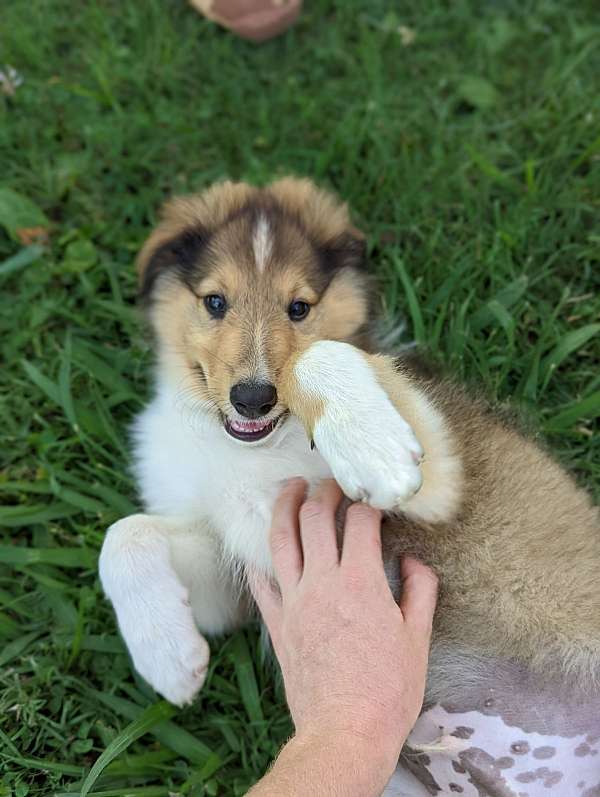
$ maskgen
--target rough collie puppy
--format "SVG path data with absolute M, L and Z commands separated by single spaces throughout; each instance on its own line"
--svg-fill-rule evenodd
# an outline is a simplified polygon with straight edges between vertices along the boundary
M 307 180 L 283 179 L 261 189 L 225 181 L 200 195 L 170 201 L 138 259 L 141 292 L 156 341 L 155 396 L 135 424 L 135 471 L 147 513 L 123 519 L 109 528 L 100 559 L 101 579 L 136 667 L 156 690 L 177 705 L 190 701 L 203 683 L 210 652 L 203 635 L 226 631 L 244 619 L 248 607 L 235 575 L 242 565 L 270 571 L 267 534 L 273 503 L 284 478 L 301 475 L 311 483 L 333 476 L 351 500 L 363 500 L 385 511 L 384 542 L 391 574 L 398 556 L 409 551 L 434 567 L 441 580 L 426 708 L 410 740 L 421 753 L 406 759 L 430 793 L 496 794 L 546 794 L 557 783 L 557 795 L 580 795 L 600 783 L 597 749 L 600 735 L 600 526 L 590 499 L 548 455 L 455 384 L 424 375 L 410 363 L 374 352 L 369 332 L 373 311 L 365 265 L 365 239 L 351 224 L 346 207 Z M 579 749 L 576 774 L 564 762 Z

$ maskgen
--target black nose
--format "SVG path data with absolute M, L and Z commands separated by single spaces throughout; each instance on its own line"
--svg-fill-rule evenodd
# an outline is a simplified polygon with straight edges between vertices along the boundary
M 247 418 L 254 419 L 267 414 L 273 408 L 277 402 L 277 392 L 275 386 L 269 383 L 247 382 L 240 382 L 232 387 L 230 393 L 230 399 L 232 404 L 239 413 Z

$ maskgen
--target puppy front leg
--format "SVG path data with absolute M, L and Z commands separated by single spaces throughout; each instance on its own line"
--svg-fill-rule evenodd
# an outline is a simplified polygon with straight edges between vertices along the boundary
M 196 622 L 207 632 L 219 632 L 234 625 L 240 618 L 240 605 L 229 575 L 222 570 L 219 546 L 205 525 L 185 523 L 171 518 L 139 514 L 122 519 L 108 529 L 100 556 L 99 568 L 102 585 L 115 610 L 120 630 L 131 655 L 135 668 L 154 689 L 174 704 L 182 705 L 191 701 L 204 682 L 209 660 L 209 645 L 196 628 Z
M 353 500 L 363 500 L 375 507 L 387 511 L 400 510 L 417 518 L 431 522 L 446 520 L 455 512 L 459 500 L 462 468 L 444 419 L 425 394 L 407 375 L 396 369 L 393 359 L 380 355 L 369 355 L 349 344 L 335 341 L 318 341 L 298 355 L 288 364 L 284 377 L 284 398 L 293 413 L 299 417 L 345 493 Z

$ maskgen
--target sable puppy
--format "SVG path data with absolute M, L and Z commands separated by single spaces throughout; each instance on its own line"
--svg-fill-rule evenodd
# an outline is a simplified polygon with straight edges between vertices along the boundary
M 270 571 L 267 535 L 273 503 L 283 478 L 302 475 L 311 483 L 333 474 L 349 499 L 366 501 L 386 511 L 385 546 L 390 558 L 409 551 L 432 565 L 441 577 L 441 594 L 435 621 L 429 700 L 443 702 L 488 686 L 495 666 L 515 666 L 547 685 L 553 677 L 596 699 L 600 669 L 600 529 L 597 512 L 588 497 L 546 453 L 454 383 L 422 376 L 411 363 L 378 353 L 368 333 L 373 317 L 363 235 L 352 226 L 346 207 L 307 180 L 287 178 L 261 189 L 225 181 L 199 195 L 171 200 L 138 258 L 140 286 L 156 341 L 155 396 L 135 425 L 136 476 L 147 513 L 127 518 L 110 527 L 101 555 L 100 574 L 137 670 L 165 697 L 178 704 L 190 701 L 204 681 L 209 653 L 203 634 L 225 631 L 244 619 L 247 605 L 235 574 L 247 565 Z

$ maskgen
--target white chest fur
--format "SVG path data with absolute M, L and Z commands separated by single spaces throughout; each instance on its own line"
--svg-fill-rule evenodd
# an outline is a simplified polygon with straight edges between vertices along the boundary
M 222 566 L 224 556 L 269 572 L 271 568 L 268 534 L 274 503 L 284 480 L 302 475 L 310 484 L 332 475 L 351 500 L 366 499 L 386 512 L 403 505 L 407 512 L 426 490 L 414 495 L 422 481 L 418 463 L 422 450 L 407 422 L 402 418 L 366 364 L 365 354 L 343 342 L 319 341 L 304 352 L 296 378 L 295 396 L 316 396 L 324 408 L 312 431 L 318 450 L 312 450 L 303 425 L 292 415 L 261 444 L 238 443 L 225 432 L 220 421 L 200 406 L 187 406 L 175 380 L 159 379 L 159 393 L 135 422 L 135 471 L 147 514 L 133 515 L 114 524 L 107 532 L 100 559 L 100 575 L 106 593 L 114 605 L 121 629 L 137 670 L 166 698 L 180 705 L 192 699 L 206 676 L 209 647 L 198 631 L 217 634 L 239 623 L 246 612 L 231 568 Z
M 197 520 L 205 517 L 222 539 L 225 551 L 234 557 L 265 570 L 270 570 L 270 556 L 268 548 L 268 531 L 274 502 L 284 480 L 301 475 L 310 483 L 332 475 L 330 469 L 316 450 L 311 451 L 309 441 L 300 423 L 293 416 L 287 419 L 282 428 L 273 432 L 273 440 L 261 445 L 240 444 L 228 437 L 218 420 L 211 415 L 184 407 L 173 390 L 163 389 L 137 419 L 134 430 L 135 473 L 146 510 L 153 514 Z

